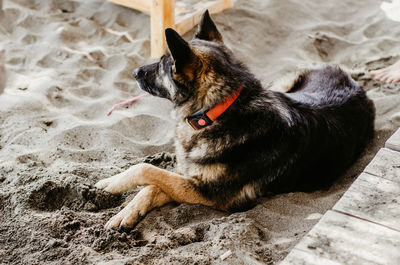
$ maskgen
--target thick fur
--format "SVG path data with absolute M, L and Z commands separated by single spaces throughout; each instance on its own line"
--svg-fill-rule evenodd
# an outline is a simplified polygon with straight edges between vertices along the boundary
M 137 165 L 119 175 L 100 181 L 96 186 L 111 192 L 122 192 L 139 185 L 149 185 L 138 194 L 131 203 L 107 224 L 108 228 L 132 227 L 147 211 L 171 201 L 198 203 L 224 210 L 244 209 L 258 197 L 269 193 L 299 190 L 310 190 L 328 185 L 356 160 L 374 134 L 374 106 L 365 93 L 340 67 L 326 66 L 301 72 L 282 85 L 289 92 L 283 93 L 265 89 L 261 84 L 224 44 L 221 35 L 206 11 L 195 38 L 188 43 L 172 29 L 167 29 L 166 37 L 170 53 L 163 56 L 159 62 L 139 68 L 133 73 L 142 89 L 154 95 L 169 99 L 174 103 L 177 114 L 176 136 L 177 174 L 145 164 Z M 195 131 L 186 121 L 189 116 L 199 110 L 207 110 L 237 91 L 241 87 L 242 91 L 237 99 L 211 126 Z

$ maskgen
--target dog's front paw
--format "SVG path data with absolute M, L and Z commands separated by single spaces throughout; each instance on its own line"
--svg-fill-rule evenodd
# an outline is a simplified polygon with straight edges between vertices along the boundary
M 105 189 L 111 182 L 111 178 L 113 177 L 108 177 L 110 178 L 106 178 L 99 181 L 95 184 L 95 187 L 98 189 Z
M 135 226 L 142 216 L 139 209 L 135 207 L 132 207 L 128 205 L 116 215 L 111 218 L 106 224 L 105 227 L 106 229 L 125 230 L 129 230 L 133 228 Z
M 134 188 L 138 185 L 146 185 L 145 181 L 143 180 L 143 176 L 146 174 L 147 170 L 155 167 L 144 163 L 140 163 L 131 167 L 127 170 L 121 173 L 106 179 L 101 180 L 95 184 L 95 187 L 99 188 L 111 193 L 121 193 L 129 190 Z
M 114 176 L 100 180 L 95 185 L 96 188 L 101 189 L 113 194 L 125 192 L 131 188 L 131 185 L 129 185 L 129 182 L 125 173 L 126 172 L 124 172 Z

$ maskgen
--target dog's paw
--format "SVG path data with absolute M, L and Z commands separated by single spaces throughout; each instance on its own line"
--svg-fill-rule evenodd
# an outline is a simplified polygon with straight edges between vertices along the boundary
M 99 181 L 95 184 L 95 187 L 98 189 L 105 189 L 111 182 L 111 176 L 110 178 L 106 178 Z
M 121 193 L 127 191 L 130 187 L 127 182 L 126 177 L 123 172 L 114 176 L 100 180 L 95 185 L 96 188 L 101 189 L 113 194 Z
M 124 231 L 132 229 L 137 223 L 140 219 L 142 215 L 141 216 L 140 210 L 136 207 L 131 207 L 128 205 L 116 215 L 114 216 L 106 223 L 105 228 L 108 229 L 122 230 Z
M 127 170 L 121 173 L 106 179 L 101 180 L 95 184 L 95 187 L 99 188 L 111 193 L 121 193 L 129 190 L 134 188 L 138 185 L 143 185 L 143 175 L 145 175 L 147 169 L 151 168 L 152 166 L 144 163 L 140 163 L 131 167 Z

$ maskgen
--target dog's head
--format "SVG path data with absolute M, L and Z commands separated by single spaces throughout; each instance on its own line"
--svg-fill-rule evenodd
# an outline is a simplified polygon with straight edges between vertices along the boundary
M 160 61 L 156 63 L 143 66 L 135 70 L 133 74 L 141 88 L 153 95 L 169 99 L 178 106 L 191 101 L 192 108 L 202 108 L 209 107 L 217 103 L 223 98 L 231 94 L 237 89 L 235 80 L 239 77 L 237 72 L 245 70 L 244 66 L 234 58 L 231 51 L 224 45 L 222 37 L 209 15 L 207 10 L 203 15 L 194 39 L 189 42 L 185 41 L 177 32 L 172 29 L 166 29 L 165 34 L 168 47 L 170 52 L 161 57 Z

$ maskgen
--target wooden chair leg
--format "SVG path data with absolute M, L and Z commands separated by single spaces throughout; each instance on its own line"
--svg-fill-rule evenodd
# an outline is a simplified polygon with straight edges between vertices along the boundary
M 174 26 L 174 0 L 152 0 L 151 13 L 151 57 L 156 58 L 162 56 L 165 52 L 166 47 L 165 36 L 164 32 L 166 28 Z

